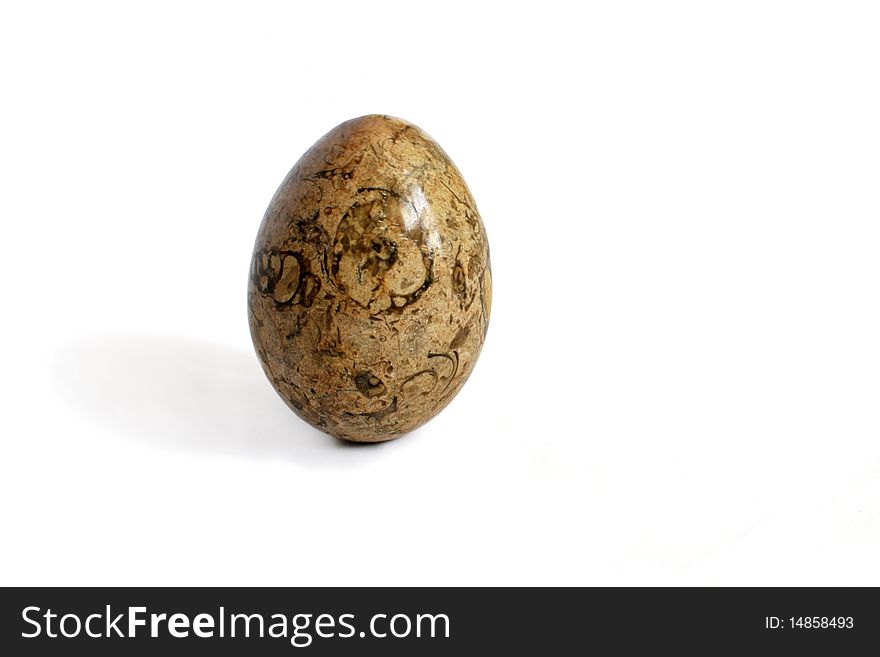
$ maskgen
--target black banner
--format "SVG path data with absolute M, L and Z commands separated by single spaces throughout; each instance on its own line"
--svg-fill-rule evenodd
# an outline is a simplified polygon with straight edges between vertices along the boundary
M 8 588 L 2 590 L 0 653 L 7 655 L 68 654 L 72 649 L 92 655 L 147 654 L 177 655 L 210 654 L 355 654 L 446 655 L 459 650 L 514 651 L 518 654 L 571 654 L 599 647 L 632 652 L 653 645 L 656 650 L 695 651 L 710 655 L 720 649 L 769 650 L 848 654 L 857 649 L 877 649 L 880 604 L 875 589 L 815 588 L 793 589 L 700 589 L 400 588 L 179 588 Z

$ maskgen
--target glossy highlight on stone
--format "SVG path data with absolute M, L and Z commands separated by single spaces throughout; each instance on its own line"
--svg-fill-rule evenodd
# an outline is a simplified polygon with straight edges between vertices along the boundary
M 265 372 L 280 396 L 299 416 L 317 428 L 339 438 L 361 442 L 382 442 L 414 429 L 439 413 L 459 391 L 474 367 L 488 328 L 492 286 L 488 240 L 474 201 L 457 168 L 439 146 L 416 126 L 389 116 L 369 115 L 338 125 L 308 150 L 285 178 L 266 211 L 256 239 L 248 287 L 249 322 L 254 345 Z

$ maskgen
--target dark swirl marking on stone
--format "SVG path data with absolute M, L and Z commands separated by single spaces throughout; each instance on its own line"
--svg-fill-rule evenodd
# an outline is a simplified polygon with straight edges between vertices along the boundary
M 455 377 L 458 371 L 459 363 L 459 356 L 457 351 L 452 351 L 449 353 L 429 353 L 427 358 L 444 358 L 449 360 L 452 365 L 452 371 L 446 381 L 443 391 L 445 392 L 449 387 L 452 381 Z
M 460 258 L 461 247 L 459 246 L 456 256 L 452 274 L 452 283 L 453 291 L 458 298 L 461 307 L 464 307 L 467 301 L 467 279 L 465 271 Z
M 288 243 L 297 244 L 300 248 L 307 244 L 315 251 L 320 253 L 329 240 L 329 236 L 319 223 L 320 212 L 316 209 L 311 212 L 308 216 L 297 216 L 291 217 L 287 220 L 288 230 Z
M 386 386 L 380 379 L 370 372 L 363 371 L 356 374 L 354 378 L 356 387 L 361 394 L 368 398 L 378 397 L 384 395 L 386 391 Z
M 418 386 L 420 387 L 419 381 L 424 377 L 430 377 L 431 381 L 430 388 L 421 390 L 421 396 L 427 396 L 433 391 L 437 384 L 439 379 L 438 373 L 433 369 L 423 369 L 410 376 L 402 382 L 400 387 L 403 392 L 408 394 Z
M 399 196 L 385 188 L 361 188 L 356 201 L 343 216 L 338 225 L 332 248 L 328 254 L 328 269 L 334 283 L 357 304 L 374 315 L 401 309 L 415 302 L 426 291 L 433 281 L 433 260 L 419 226 L 406 227 Z
M 329 181 L 334 189 L 342 189 L 347 181 L 351 180 L 354 176 L 358 165 L 362 162 L 363 154 L 359 154 L 344 163 L 327 169 L 317 170 L 311 174 L 304 177 L 305 179 L 314 181 L 323 180 Z M 333 163 L 339 159 L 337 156 Z
M 254 253 L 252 265 L 252 281 L 260 293 L 271 298 L 278 307 L 294 305 L 310 306 L 320 289 L 320 279 L 309 272 L 307 265 L 301 254 L 293 251 L 271 250 Z
M 354 172 L 353 169 L 347 170 L 340 167 L 319 171 L 318 171 L 310 175 L 307 179 L 311 180 L 324 179 L 331 179 L 339 176 L 346 180 L 350 180 L 353 176 Z

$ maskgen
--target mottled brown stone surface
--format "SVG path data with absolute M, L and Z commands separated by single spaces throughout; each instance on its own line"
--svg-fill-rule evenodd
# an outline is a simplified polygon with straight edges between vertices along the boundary
M 258 234 L 251 266 L 248 297 L 251 334 L 263 368 L 278 393 L 299 416 L 323 431 L 348 440 L 374 442 L 389 439 L 423 424 L 446 406 L 468 378 L 480 352 L 489 322 L 492 283 L 486 234 L 471 194 L 454 164 L 432 139 L 412 124 L 389 116 L 370 115 L 342 123 L 317 142 L 298 162 L 284 180 L 268 208 Z

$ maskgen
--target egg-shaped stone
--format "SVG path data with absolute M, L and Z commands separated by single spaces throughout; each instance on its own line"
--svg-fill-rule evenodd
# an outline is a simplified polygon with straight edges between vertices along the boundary
M 385 441 L 413 429 L 435 416 L 452 400 L 470 375 L 483 344 L 489 322 L 492 284 L 487 236 L 475 203 L 459 171 L 438 144 L 416 126 L 389 116 L 371 115 L 344 122 L 322 137 L 293 167 L 271 201 L 258 232 L 250 270 L 248 300 L 251 335 L 265 373 L 286 403 L 305 421 L 338 438 L 362 442 Z

